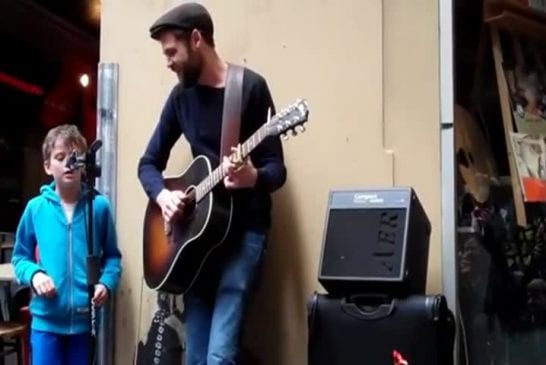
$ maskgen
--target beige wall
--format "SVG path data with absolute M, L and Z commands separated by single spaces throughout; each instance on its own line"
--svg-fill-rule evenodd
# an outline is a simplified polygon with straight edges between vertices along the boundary
M 267 78 L 278 109 L 300 97 L 308 98 L 311 111 L 307 132 L 284 143 L 289 178 L 286 185 L 275 195 L 274 224 L 265 275 L 254 305 L 245 342 L 265 364 L 301 365 L 305 363 L 306 329 L 306 302 L 313 290 L 321 289 L 316 281 L 328 190 L 335 187 L 410 185 L 415 188 L 433 225 L 430 254 L 428 292 L 439 292 L 441 279 L 440 254 L 440 185 L 438 35 L 437 0 L 231 0 L 204 0 L 215 19 L 219 52 L 228 60 L 247 64 Z M 148 38 L 147 28 L 159 14 L 179 1 L 141 0 L 103 0 L 101 61 L 120 63 L 117 223 L 124 256 L 124 276 L 118 297 L 117 324 L 117 364 L 127 364 L 131 361 L 140 323 L 144 328 L 149 317 L 150 292 L 142 287 L 141 227 L 146 199 L 136 177 L 137 162 L 152 131 L 165 98 L 176 79 L 166 68 L 158 45 Z M 174 173 L 176 164 L 189 160 L 188 149 L 181 145 L 168 169 Z

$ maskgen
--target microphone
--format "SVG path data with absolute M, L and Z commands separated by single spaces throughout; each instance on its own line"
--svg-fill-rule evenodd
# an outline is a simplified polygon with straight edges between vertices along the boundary
M 70 155 L 66 162 L 65 167 L 69 169 L 71 171 L 73 171 L 77 169 L 85 167 L 85 165 L 86 159 L 85 154 L 79 154 L 75 151 L 73 151 Z

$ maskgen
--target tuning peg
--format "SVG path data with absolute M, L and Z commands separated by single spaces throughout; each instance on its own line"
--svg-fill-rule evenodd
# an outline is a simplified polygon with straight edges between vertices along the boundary
M 284 134 L 281 134 L 281 138 L 286 141 L 287 139 L 288 141 L 289 137 L 286 133 L 282 133 Z
M 296 129 L 292 129 L 291 131 L 293 136 L 297 136 L 298 132 Z
M 304 125 L 302 124 L 303 125 L 299 125 L 295 128 L 297 129 L 299 133 L 302 133 L 306 131 L 306 129 Z

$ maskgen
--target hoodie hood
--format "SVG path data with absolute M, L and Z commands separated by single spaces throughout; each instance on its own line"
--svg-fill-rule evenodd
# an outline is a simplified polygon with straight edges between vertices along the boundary
M 54 182 L 52 182 L 52 183 L 44 185 L 41 186 L 40 190 L 40 194 L 48 200 L 60 203 L 60 199 L 59 195 L 55 192 L 56 187 Z
M 56 186 L 55 182 L 51 182 L 50 184 L 46 184 L 41 186 L 40 190 L 40 194 L 46 199 L 54 202 L 61 203 L 61 201 L 60 197 L 56 191 Z M 80 189 L 80 193 L 78 198 L 78 202 L 85 198 L 85 194 L 86 190 L 85 186 L 82 184 Z M 96 190 L 94 190 L 95 195 L 100 193 Z

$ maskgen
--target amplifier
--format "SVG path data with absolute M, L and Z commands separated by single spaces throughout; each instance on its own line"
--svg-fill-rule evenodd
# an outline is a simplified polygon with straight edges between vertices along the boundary
M 426 279 L 431 228 L 430 223 L 419 200 L 411 187 L 391 187 L 382 189 L 330 190 L 319 268 L 319 281 L 330 294 L 347 295 L 372 292 L 377 293 L 397 295 L 425 294 Z

